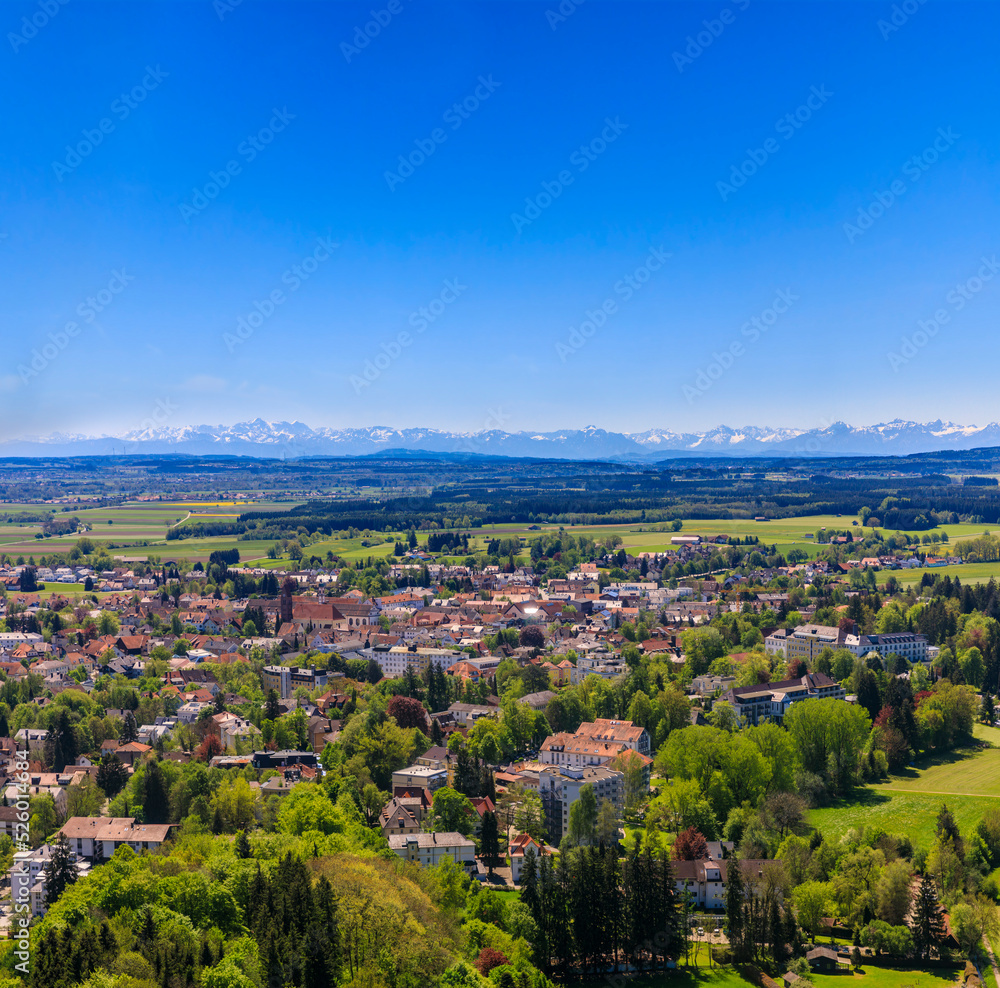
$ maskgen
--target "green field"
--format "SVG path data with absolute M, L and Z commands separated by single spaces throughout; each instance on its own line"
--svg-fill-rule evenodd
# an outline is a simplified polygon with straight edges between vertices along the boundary
M 812 984 L 817 988 L 942 988 L 958 984 L 958 972 L 950 974 L 947 970 L 933 973 L 920 970 L 895 970 L 882 967 L 869 966 L 858 972 L 831 974 L 811 974 Z M 634 988 L 745 988 L 752 983 L 743 978 L 741 974 L 732 968 L 690 968 L 681 966 L 675 972 L 631 979 L 627 983 Z M 609 983 L 601 979 L 582 983 L 595 985 Z
M 837 840 L 850 828 L 880 827 L 890 834 L 907 834 L 916 846 L 929 849 L 935 838 L 936 817 L 942 803 L 947 803 L 962 833 L 968 833 L 982 817 L 983 811 L 1000 799 L 1000 730 L 976 724 L 974 732 L 977 739 L 995 747 L 959 751 L 924 759 L 885 782 L 860 788 L 855 799 L 810 810 L 806 821 L 832 840 Z
M 242 510 L 277 511 L 286 510 L 296 502 L 276 502 L 190 501 L 185 502 L 130 502 L 114 507 L 59 506 L 53 516 L 57 518 L 73 515 L 86 525 L 89 531 L 70 535 L 35 538 L 41 527 L 36 524 L 9 524 L 6 519 L 20 510 L 47 510 L 51 506 L 0 503 L 0 549 L 11 556 L 45 555 L 67 553 L 83 537 L 95 542 L 111 542 L 120 547 L 109 550 L 113 554 L 147 555 L 184 562 L 205 561 L 214 550 L 238 547 L 243 561 L 264 558 L 271 542 L 262 540 L 241 542 L 229 536 L 166 541 L 167 528 L 178 524 L 234 520 Z
M 934 973 L 917 970 L 893 970 L 880 967 L 871 966 L 859 972 L 832 974 L 818 974 L 812 975 L 813 984 L 818 988 L 941 988 L 958 984 L 957 972 L 949 975 L 947 970 Z
M 929 573 L 935 576 L 959 578 L 963 584 L 988 583 L 991 577 L 1000 580 L 1000 562 L 981 562 L 923 569 L 898 571 L 894 573 L 898 582 L 903 586 L 919 583 L 924 573 Z
M 234 520 L 242 510 L 284 511 L 300 502 L 296 500 L 247 502 L 194 500 L 163 502 L 129 502 L 115 507 L 57 506 L 53 516 L 75 515 L 91 529 L 87 533 L 36 539 L 39 524 L 7 524 L 7 518 L 19 511 L 51 510 L 51 505 L 0 503 L 0 549 L 11 555 L 66 553 L 82 537 L 135 547 L 135 554 L 148 554 L 184 562 L 204 561 L 216 549 L 238 548 L 242 562 L 284 567 L 288 560 L 266 561 L 270 541 L 241 542 L 226 536 L 165 541 L 167 526 L 188 526 L 214 520 Z M 729 519 L 685 520 L 681 534 L 709 537 L 721 535 L 743 538 L 753 535 L 784 553 L 795 547 L 814 557 L 821 550 L 814 538 L 806 538 L 824 528 L 862 532 L 851 516 L 820 515 L 760 522 Z M 657 525 L 624 524 L 593 526 L 564 526 L 570 534 L 601 540 L 611 533 L 621 536 L 626 550 L 660 552 L 673 548 L 670 531 L 656 531 Z M 362 537 L 352 539 L 330 538 L 305 547 L 306 555 L 325 558 L 327 551 L 352 562 L 371 557 L 384 558 L 392 553 L 391 541 L 366 546 Z M 482 552 L 493 538 L 518 537 L 527 542 L 542 533 L 555 531 L 561 526 L 545 525 L 535 528 L 527 524 L 492 525 L 470 533 L 470 552 Z M 964 582 L 986 581 L 992 576 L 1000 577 L 1000 563 L 985 563 L 931 570 L 936 574 L 959 575 Z M 983 526 L 958 524 L 943 526 L 936 531 L 947 531 L 951 541 L 980 534 Z M 895 571 L 896 580 L 905 585 L 920 581 L 925 570 Z M 417 533 L 421 546 L 426 544 L 427 533 Z M 527 560 L 526 550 L 518 558 Z

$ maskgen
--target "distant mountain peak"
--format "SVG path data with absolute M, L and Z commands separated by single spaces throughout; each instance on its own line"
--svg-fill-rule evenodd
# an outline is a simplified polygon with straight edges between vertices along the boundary
M 391 450 L 572 459 L 609 459 L 639 461 L 685 456 L 760 456 L 891 455 L 1000 446 L 1000 425 L 994 422 L 981 427 L 936 420 L 925 424 L 899 419 L 857 428 L 840 421 L 813 430 L 749 425 L 734 427 L 723 425 L 701 432 L 680 433 L 664 427 L 633 433 L 610 432 L 596 425 L 546 432 L 487 430 L 479 432 L 455 432 L 429 428 L 398 428 L 382 425 L 358 428 L 311 427 L 303 422 L 269 422 L 259 417 L 230 425 L 165 425 L 133 430 L 121 436 L 91 436 L 60 433 L 0 443 L 0 456 L 104 455 L 125 447 L 128 453 L 208 455 L 220 453 L 264 457 L 330 456 L 358 456 Z

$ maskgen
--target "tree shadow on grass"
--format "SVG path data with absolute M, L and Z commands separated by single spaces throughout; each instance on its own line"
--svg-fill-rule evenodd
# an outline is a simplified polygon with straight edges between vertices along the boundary
M 971 741 L 967 744 L 947 751 L 933 752 L 922 756 L 906 767 L 891 773 L 888 781 L 900 780 L 913 781 L 919 779 L 922 772 L 937 766 L 947 766 L 960 762 L 994 746 L 989 742 Z

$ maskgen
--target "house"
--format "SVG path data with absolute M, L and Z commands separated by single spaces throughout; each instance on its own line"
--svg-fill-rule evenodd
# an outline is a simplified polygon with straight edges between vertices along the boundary
M 392 773 L 392 783 L 393 787 L 399 786 L 425 788 L 432 792 L 446 785 L 448 781 L 448 774 L 446 769 L 438 768 L 417 764 Z
M 722 860 L 715 857 L 692 861 L 673 861 L 672 866 L 677 891 L 681 893 L 688 891 L 691 895 L 692 906 L 710 910 L 724 910 L 726 898 L 725 893 L 729 867 L 735 865 L 741 867 L 745 880 L 761 873 L 763 867 L 773 865 L 772 861 L 760 859 L 749 859 L 737 862 L 733 858 Z
M 820 972 L 835 972 L 839 969 L 851 967 L 848 959 L 839 955 L 837 951 L 828 947 L 818 946 L 807 952 L 806 958 L 812 970 Z
M 139 824 L 132 818 L 86 817 L 70 817 L 60 829 L 59 834 L 65 836 L 71 848 L 78 856 L 96 861 L 107 861 L 119 847 L 128 845 L 136 854 L 146 850 L 157 850 L 169 839 L 170 831 L 177 824 Z
M 692 686 L 695 692 L 703 696 L 710 696 L 714 694 L 725 690 L 733 686 L 736 678 L 732 676 L 714 675 L 707 674 L 698 676 L 693 679 Z
M 433 746 L 426 751 L 423 755 L 417 757 L 415 764 L 419 766 L 425 766 L 437 769 L 447 769 L 449 761 L 449 753 L 447 748 L 443 746 Z
M 31 754 L 38 755 L 44 752 L 45 743 L 48 736 L 48 731 L 39 729 L 29 728 L 23 728 L 15 734 L 15 739 L 22 748 L 26 744 Z
M 383 836 L 419 833 L 426 813 L 421 797 L 393 797 L 383 808 L 379 818 L 379 826 Z
M 527 834 L 519 834 L 511 839 L 508 852 L 510 857 L 512 876 L 512 881 L 515 885 L 520 883 L 524 862 L 525 855 L 529 847 L 533 849 L 537 860 L 544 856 L 551 856 L 559 852 L 555 848 L 542 841 L 536 840 Z
M 151 750 L 151 746 L 137 741 L 133 741 L 126 744 L 119 745 L 114 751 L 118 758 L 124 763 L 128 765 L 134 765 L 141 760 L 143 756 Z
M 404 860 L 428 867 L 435 866 L 448 857 L 471 875 L 476 871 L 475 845 L 472 840 L 458 833 L 437 833 L 395 834 L 388 836 L 389 848 Z
M 557 694 L 549 689 L 529 694 L 520 698 L 520 702 L 525 704 L 535 711 L 543 711 L 548 705 L 551 700 L 555 698 Z
M 497 715 L 496 709 L 487 705 L 474 704 L 455 702 L 448 707 L 448 712 L 452 714 L 456 723 L 463 727 L 471 727 L 475 721 L 482 717 L 493 717 Z

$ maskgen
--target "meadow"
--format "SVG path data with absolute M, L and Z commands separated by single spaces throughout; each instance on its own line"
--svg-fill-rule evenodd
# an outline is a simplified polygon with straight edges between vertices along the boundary
M 85 533 L 36 539 L 40 527 L 37 523 L 9 524 L 7 518 L 20 511 L 52 510 L 49 505 L 0 503 L 0 550 L 12 556 L 68 552 L 81 537 L 116 543 L 112 553 L 146 554 L 187 563 L 207 560 L 213 550 L 238 548 L 242 562 L 271 567 L 286 567 L 288 560 L 271 561 L 265 557 L 271 542 L 264 540 L 242 542 L 227 536 L 166 540 L 167 527 L 235 520 L 243 510 L 285 512 L 298 501 L 228 501 L 190 500 L 162 502 L 129 502 L 113 507 L 57 506 L 55 517 L 72 513 L 90 529 Z M 624 548 L 633 552 L 662 552 L 676 547 L 670 542 L 672 534 L 699 535 L 705 538 L 722 535 L 740 538 L 755 536 L 784 553 L 795 547 L 813 558 L 820 550 L 813 536 L 822 528 L 862 532 L 851 516 L 815 515 L 761 522 L 743 519 L 702 519 L 685 521 L 681 533 L 655 530 L 661 525 L 635 524 L 589 526 L 563 526 L 569 534 L 601 540 L 613 533 L 621 537 Z M 328 552 L 354 563 L 370 557 L 382 558 L 392 555 L 392 541 L 373 543 L 382 536 L 378 532 L 370 538 L 328 538 L 306 547 L 306 555 L 324 558 Z M 559 525 L 532 526 L 526 523 L 490 526 L 470 532 L 470 552 L 483 552 L 492 539 L 517 537 L 526 544 L 540 533 L 558 531 Z M 1000 579 L 1000 562 L 934 569 L 932 573 L 958 575 L 965 582 L 987 581 L 992 575 Z M 982 526 L 961 524 L 941 526 L 952 541 L 981 534 Z M 903 586 L 919 582 L 925 570 L 896 570 L 895 577 Z M 427 533 L 418 533 L 418 544 L 426 545 Z M 517 558 L 524 563 L 529 557 L 524 548 Z
M 935 973 L 918 969 L 900 970 L 871 966 L 860 970 L 835 974 L 811 974 L 811 984 L 817 988 L 943 988 L 958 984 L 957 974 L 945 970 Z M 756 983 L 746 979 L 736 970 L 730 967 L 704 967 L 700 965 L 696 967 L 679 966 L 677 970 L 669 973 L 628 979 L 628 984 L 634 988 L 743 988 Z M 594 985 L 610 983 L 610 979 L 595 979 L 582 983 Z
M 18 511 L 46 509 L 46 505 L 0 504 L 0 550 L 12 556 L 66 553 L 83 538 L 96 542 L 112 542 L 117 547 L 110 550 L 112 555 L 147 555 L 180 562 L 206 561 L 214 550 L 238 548 L 242 559 L 264 558 L 272 542 L 263 540 L 241 542 L 234 538 L 225 536 L 167 541 L 166 535 L 168 528 L 189 523 L 235 520 L 243 510 L 277 511 L 286 510 L 292 505 L 286 502 L 178 501 L 174 502 L 128 502 L 117 506 L 93 508 L 61 504 L 53 517 L 76 516 L 89 531 L 67 535 L 36 538 L 41 526 L 35 523 L 11 524 L 5 520 Z M 62 513 L 62 507 L 70 507 L 68 512 Z
M 880 827 L 889 833 L 908 835 L 916 846 L 929 850 L 935 838 L 936 818 L 942 803 L 946 803 L 963 833 L 968 833 L 982 817 L 984 810 L 1000 798 L 1000 730 L 982 725 L 975 725 L 975 738 L 985 746 L 959 750 L 942 756 L 930 756 L 881 783 L 866 786 L 858 790 L 853 799 L 810 810 L 806 821 L 830 840 L 837 840 L 850 828 Z

